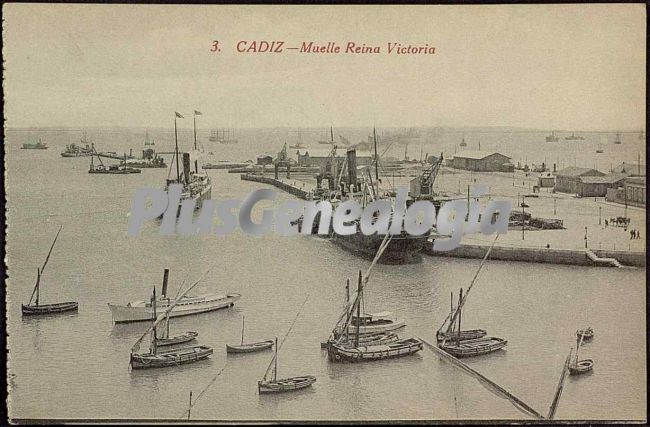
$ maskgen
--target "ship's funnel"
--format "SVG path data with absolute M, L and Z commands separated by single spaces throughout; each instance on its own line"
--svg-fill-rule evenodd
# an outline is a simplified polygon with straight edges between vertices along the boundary
M 163 283 L 162 286 L 162 296 L 164 299 L 167 295 L 167 289 L 169 273 L 169 269 L 165 268 L 167 269 L 164 269 Z
M 351 149 L 347 151 L 347 157 L 348 179 L 348 185 L 356 185 L 357 179 L 356 149 Z
M 188 183 L 190 182 L 190 153 L 183 152 L 183 171 L 185 182 Z

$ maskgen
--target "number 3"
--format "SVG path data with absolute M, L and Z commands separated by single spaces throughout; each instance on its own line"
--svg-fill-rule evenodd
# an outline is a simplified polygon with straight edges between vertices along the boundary
M 218 40 L 214 40 L 212 46 L 211 52 L 216 52 L 220 51 L 219 45 L 218 47 L 219 42 Z

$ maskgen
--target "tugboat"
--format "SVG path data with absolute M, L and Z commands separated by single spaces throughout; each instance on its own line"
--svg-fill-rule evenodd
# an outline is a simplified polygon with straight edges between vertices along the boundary
M 171 179 L 167 178 L 165 189 L 167 192 L 171 184 L 182 184 L 183 188 L 179 206 L 177 210 L 177 216 L 180 215 L 180 205 L 185 200 L 195 200 L 194 210 L 197 210 L 201 208 L 203 201 L 210 199 L 212 187 L 210 178 L 206 172 L 199 172 L 198 159 L 194 163 L 194 171 L 191 170 L 190 161 L 190 153 L 184 152 L 182 155 L 183 169 L 181 174 L 179 157 L 180 155 L 178 147 L 177 122 L 177 118 L 184 118 L 180 113 L 175 112 L 174 122 L 175 138 L 175 153 L 174 155 L 176 167 L 176 179 Z M 194 151 L 197 152 L 196 125 L 196 116 L 202 114 L 194 110 Z

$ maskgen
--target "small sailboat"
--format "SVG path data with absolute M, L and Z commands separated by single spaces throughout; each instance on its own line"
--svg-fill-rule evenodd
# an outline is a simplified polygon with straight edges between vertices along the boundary
M 241 344 L 237 345 L 230 345 L 226 344 L 226 353 L 249 353 L 261 351 L 271 348 L 273 345 L 273 340 L 267 340 L 259 342 L 248 343 L 244 344 L 244 334 L 245 318 L 243 315 L 242 319 L 242 323 Z
M 599 143 L 599 146 L 597 150 L 596 149 L 596 153 L 604 153 L 604 152 L 601 145 Z
M 467 145 L 467 144 L 464 139 L 464 135 L 461 142 L 459 145 L 461 147 L 466 147 Z
M 362 327 L 357 328 L 351 332 L 348 326 L 353 318 L 362 319 L 360 308 L 363 303 L 363 279 L 362 272 L 359 271 L 357 295 L 353 303 L 346 312 L 345 319 L 345 326 L 340 330 L 349 332 L 337 335 L 338 324 L 335 328 L 333 336 L 338 335 L 338 338 L 329 343 L 327 348 L 328 352 L 328 359 L 332 362 L 355 362 L 372 361 L 405 356 L 414 354 L 423 349 L 423 342 L 417 338 L 397 339 L 396 341 L 380 343 L 362 343 L 360 331 Z M 355 334 L 351 341 L 349 334 Z M 358 315 L 354 316 L 352 314 L 356 310 Z
M 458 336 L 458 332 L 455 329 L 455 323 L 454 323 L 450 332 L 448 333 L 442 330 L 438 330 L 436 336 L 438 342 L 447 341 L 459 338 L 461 341 L 474 339 L 481 338 L 487 335 L 487 331 L 483 329 L 475 329 L 460 331 L 460 336 Z M 453 305 L 453 291 L 451 294 L 451 309 L 447 319 L 450 319 L 453 314 L 455 309 Z
M 275 339 L 275 354 L 266 370 L 262 380 L 258 381 L 258 391 L 260 394 L 273 393 L 279 393 L 296 391 L 310 386 L 316 382 L 316 377 L 309 375 L 303 375 L 281 379 L 277 379 L 278 356 L 279 348 L 277 337 Z M 285 340 L 289 334 L 308 298 L 308 296 L 298 312 L 285 336 Z M 272 374 L 269 378 L 269 376 L 272 370 Z
M 622 143 L 621 138 L 620 132 L 617 132 L 615 138 L 614 142 L 612 143 L 619 145 Z
M 165 318 L 165 327 L 163 331 L 162 336 L 157 339 L 157 347 L 176 345 L 185 343 L 196 339 L 198 335 L 198 332 L 191 331 L 185 332 L 179 335 L 173 336 L 170 337 L 170 311 Z
M 134 345 L 131 350 L 130 361 L 130 366 L 134 369 L 159 368 L 191 363 L 208 358 L 214 352 L 211 347 L 203 345 L 197 345 L 165 350 L 158 350 L 159 342 L 157 335 L 157 325 L 168 316 L 175 304 L 175 302 L 169 306 L 165 312 L 160 317 L 156 317 L 156 293 L 154 288 L 151 303 L 153 307 L 153 324 Z M 149 332 L 152 334 L 151 339 L 150 349 L 148 353 L 138 353 L 140 343 Z M 200 282 L 198 281 L 185 291 L 181 297 L 195 285 Z
M 582 343 L 584 338 L 584 334 L 581 334 L 577 342 L 575 358 L 572 362 L 568 367 L 570 375 L 578 375 L 586 373 L 593 369 L 594 363 L 592 359 L 588 359 L 578 360 L 579 349 Z
M 438 332 L 440 332 L 447 323 L 449 323 L 442 341 L 438 342 L 438 347 L 447 353 L 458 358 L 479 356 L 491 353 L 503 348 L 508 344 L 507 340 L 501 338 L 485 336 L 461 340 L 462 332 L 461 326 L 462 308 L 470 291 L 475 283 L 479 273 L 486 261 L 498 237 L 497 233 L 495 239 L 482 260 L 464 297 L 462 287 L 460 291 L 459 301 L 455 311 L 446 318 Z M 474 334 L 478 335 L 480 330 L 471 330 L 466 336 Z M 457 319 L 458 325 L 456 332 L 452 333 Z
M 43 266 L 39 269 L 37 269 L 37 278 L 35 286 L 29 301 L 27 305 L 22 304 L 22 316 L 37 315 L 42 315 L 55 314 L 74 311 L 78 310 L 78 302 L 66 302 L 47 304 L 40 304 L 40 298 L 41 278 L 42 276 L 60 232 L 62 229 L 62 225 L 58 231 L 48 253 Z

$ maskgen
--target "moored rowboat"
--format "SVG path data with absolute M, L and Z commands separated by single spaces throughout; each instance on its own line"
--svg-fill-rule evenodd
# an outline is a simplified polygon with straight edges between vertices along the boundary
M 22 314 L 27 316 L 28 315 L 39 315 L 56 314 L 65 312 L 76 311 L 78 310 L 78 302 L 63 302 L 61 303 L 46 304 L 34 305 L 28 305 L 22 304 Z
M 213 348 L 202 345 L 196 345 L 168 351 L 160 351 L 155 354 L 143 354 L 131 353 L 130 363 L 133 369 L 154 368 L 159 368 L 184 364 L 191 363 L 208 358 L 213 352 Z
M 592 370 L 594 363 L 592 359 L 585 359 L 569 365 L 569 371 L 570 375 L 576 375 L 583 374 Z
M 354 335 L 359 327 L 359 334 L 364 334 L 379 333 L 391 331 L 404 327 L 406 325 L 404 320 L 396 319 L 391 312 L 381 312 L 379 313 L 359 315 L 359 317 L 353 315 L 347 332 Z
M 447 333 L 444 331 L 438 331 L 437 336 L 437 341 L 447 341 L 460 339 L 462 341 L 465 340 L 475 339 L 484 337 L 487 333 L 486 330 L 480 329 L 474 329 L 470 330 L 465 330 L 460 332 L 460 338 L 458 336 L 458 332 Z
M 198 333 L 193 331 L 189 331 L 180 335 L 164 338 L 157 338 L 157 346 L 168 346 L 180 344 L 188 342 L 194 340 L 198 335 Z
M 263 341 L 254 343 L 249 343 L 238 345 L 230 345 L 226 344 L 226 353 L 249 353 L 261 351 L 269 349 L 273 346 L 273 340 L 267 340 Z
M 260 394 L 265 393 L 275 393 L 295 391 L 301 389 L 311 386 L 317 379 L 313 376 L 300 376 L 283 379 L 270 381 L 258 381 L 258 390 Z
M 328 357 L 331 362 L 358 362 L 379 360 L 404 356 L 411 355 L 423 349 L 423 342 L 416 338 L 409 338 L 395 342 L 382 345 L 367 346 L 352 348 L 348 348 L 339 344 L 331 344 L 328 348 Z
M 507 340 L 495 337 L 484 337 L 476 339 L 460 341 L 459 343 L 452 340 L 452 342 L 445 342 L 439 346 L 442 350 L 458 358 L 478 356 L 488 354 L 503 348 L 507 345 Z

